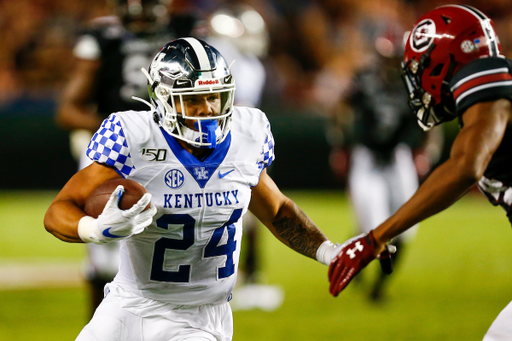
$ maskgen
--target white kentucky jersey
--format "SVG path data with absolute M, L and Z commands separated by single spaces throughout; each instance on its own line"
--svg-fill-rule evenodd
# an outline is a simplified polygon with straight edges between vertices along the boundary
M 115 168 L 122 176 L 140 182 L 152 195 L 152 203 L 158 210 L 151 225 L 142 233 L 121 241 L 121 256 L 120 269 L 114 282 L 126 290 L 154 300 L 180 305 L 218 304 L 228 301 L 235 284 L 241 244 L 242 215 L 247 211 L 251 196 L 251 187 L 258 184 L 260 173 L 274 160 L 274 143 L 269 123 L 264 113 L 257 109 L 241 107 L 234 107 L 230 133 L 205 160 L 200 161 L 180 146 L 178 142 L 155 123 L 151 112 L 139 112 L 131 111 L 111 114 L 103 123 L 90 142 L 87 153 L 92 160 Z

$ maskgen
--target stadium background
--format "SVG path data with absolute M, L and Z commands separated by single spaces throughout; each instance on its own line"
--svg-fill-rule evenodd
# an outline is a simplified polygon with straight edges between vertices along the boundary
M 42 220 L 45 211 L 57 191 L 75 171 L 76 165 L 69 151 L 68 133 L 54 123 L 56 104 L 71 67 L 71 50 L 78 25 L 101 11 L 103 1 L 72 2 L 61 0 L 1 0 L 0 8 L 0 158 L 3 162 L 0 168 L 0 340 L 72 340 L 86 321 L 86 298 L 80 275 L 80 263 L 85 253 L 82 247 L 59 242 L 44 231 Z M 425 222 L 411 248 L 411 255 L 393 282 L 389 300 L 380 305 L 374 305 L 366 300 L 360 287 L 354 286 L 335 301 L 327 293 L 326 269 L 309 260 L 298 257 L 279 244 L 267 232 L 265 236 L 264 265 L 268 282 L 282 286 L 286 294 L 284 306 L 276 312 L 253 311 L 235 312 L 235 340 L 479 340 L 496 315 L 512 298 L 510 291 L 512 276 L 510 227 L 502 211 L 487 204 L 483 196 L 474 193 L 444 213 Z M 328 118 L 309 102 L 307 81 L 310 70 L 306 67 L 292 77 L 269 85 L 261 107 L 271 119 L 277 150 L 277 160 L 270 172 L 276 183 L 294 199 L 333 240 L 341 241 L 352 235 L 353 219 L 343 182 L 333 176 L 329 167 L 329 146 L 325 133 Z M 297 18 L 301 9 L 314 0 L 305 0 L 290 4 L 287 0 L 261 1 L 247 1 L 256 6 L 277 8 L 278 17 L 273 17 L 275 44 L 301 38 L 280 29 Z M 476 6 L 503 23 L 512 22 L 512 7 L 509 0 L 465 1 Z M 506 52 L 511 48 L 512 24 L 500 24 L 497 28 Z M 270 71 L 279 74 L 284 71 L 277 69 L 282 52 L 275 45 L 266 63 Z M 419 1 L 405 1 L 419 10 L 457 1 Z M 445 128 L 446 137 L 445 158 L 458 127 L 452 123 Z M 286 50 L 292 60 L 300 55 Z M 370 3 L 384 3 L 396 0 L 366 1 Z M 188 1 L 202 5 L 204 1 Z M 352 0 L 338 0 L 348 4 Z
M 109 0 L 96 0 L 71 2 L 63 0 L 26 0 L 12 1 L 2 0 L 0 4 L 0 126 L 1 159 L 9 160 L 10 166 L 0 169 L 0 188 L 12 189 L 21 188 L 60 188 L 75 171 L 75 164 L 69 152 L 67 132 L 58 127 L 54 120 L 56 104 L 64 85 L 72 71 L 72 48 L 81 25 L 91 18 L 105 13 L 105 3 Z M 260 108 L 270 117 L 277 145 L 278 159 L 271 174 L 282 188 L 322 188 L 343 187 L 343 183 L 335 180 L 329 168 L 329 146 L 325 132 L 329 119 L 327 111 L 319 106 L 314 81 L 322 69 L 322 59 L 315 57 L 315 43 L 309 46 L 299 23 L 311 4 L 327 7 L 331 3 L 339 3 L 342 12 L 345 7 L 349 16 L 354 3 L 363 3 L 362 8 L 377 13 L 382 8 L 393 7 L 398 13 L 403 5 L 404 25 L 412 24 L 420 14 L 435 6 L 450 3 L 466 3 L 476 6 L 494 18 L 505 52 L 512 48 L 512 25 L 508 19 L 512 16 L 510 0 L 427 1 L 423 0 L 367 0 L 360 2 L 353 0 L 302 0 L 293 5 L 285 0 L 174 0 L 175 8 L 182 11 L 199 11 L 203 14 L 224 3 L 234 2 L 247 3 L 259 10 L 267 21 L 270 37 L 269 53 L 264 62 L 268 74 L 266 88 Z M 457 127 L 452 124 L 448 129 L 445 156 Z

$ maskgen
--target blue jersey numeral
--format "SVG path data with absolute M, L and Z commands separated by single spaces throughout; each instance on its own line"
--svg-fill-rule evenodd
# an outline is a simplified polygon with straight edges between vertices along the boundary
M 236 241 L 234 240 L 235 234 L 235 228 L 234 223 L 238 221 L 242 213 L 242 209 L 237 209 L 232 214 L 229 220 L 222 226 L 214 231 L 212 237 L 206 247 L 204 253 L 204 258 L 226 255 L 227 257 L 226 263 L 224 267 L 218 269 L 218 278 L 225 278 L 231 276 L 235 271 L 235 267 L 233 261 L 233 253 L 236 249 Z M 218 245 L 223 235 L 225 230 L 227 230 L 228 236 L 226 244 L 222 245 Z
M 150 280 L 166 282 L 189 282 L 190 276 L 191 265 L 180 265 L 177 271 L 168 271 L 163 269 L 166 250 L 186 250 L 194 244 L 194 231 L 196 223 L 195 219 L 189 215 L 185 214 L 168 214 L 157 219 L 156 223 L 159 228 L 168 229 L 169 224 L 183 225 L 183 239 L 176 239 L 163 237 L 156 241 L 155 245 Z M 214 231 L 210 240 L 204 250 L 204 258 L 226 256 L 226 262 L 224 267 L 218 269 L 218 278 L 225 278 L 234 274 L 235 270 L 233 259 L 233 253 L 236 249 L 235 232 L 235 228 L 234 224 L 240 219 L 242 213 L 242 209 L 235 209 L 226 223 Z M 225 231 L 227 231 L 227 239 L 226 244 L 218 245 Z
M 194 237 L 195 219 L 189 215 L 177 214 L 172 215 L 165 215 L 159 218 L 156 222 L 157 226 L 164 229 L 168 229 L 169 224 L 183 224 L 183 239 L 160 238 L 155 244 L 154 254 L 152 264 L 151 279 L 153 280 L 167 282 L 189 282 L 190 272 L 190 265 L 180 265 L 178 271 L 165 271 L 163 268 L 165 253 L 166 249 L 181 250 L 186 250 L 192 246 L 194 242 Z

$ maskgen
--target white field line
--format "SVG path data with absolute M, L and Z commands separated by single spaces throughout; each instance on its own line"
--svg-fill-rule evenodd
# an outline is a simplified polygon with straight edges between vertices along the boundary
M 2 260 L 0 263 L 0 290 L 24 289 L 46 287 L 74 287 L 83 285 L 84 281 L 82 274 L 82 266 L 80 262 L 24 262 L 8 261 Z

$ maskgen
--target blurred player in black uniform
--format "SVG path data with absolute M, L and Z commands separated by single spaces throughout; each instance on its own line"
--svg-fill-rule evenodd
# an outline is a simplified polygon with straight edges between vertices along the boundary
M 113 112 L 128 110 L 147 110 L 147 105 L 139 101 L 132 100 L 132 95 L 146 100 L 148 95 L 146 78 L 140 70 L 148 67 L 154 55 L 168 42 L 182 35 L 189 35 L 195 20 L 193 13 L 173 13 L 167 0 L 116 0 L 112 2 L 116 15 L 95 18 L 87 26 L 79 37 L 74 50 L 76 61 L 75 71 L 63 94 L 57 114 L 57 120 L 62 127 L 70 130 L 70 140 L 72 153 L 79 163 L 79 169 L 86 167 L 91 162 L 84 152 L 91 137 L 105 118 Z M 86 277 L 90 285 L 92 302 L 91 313 L 103 299 L 103 286 L 112 280 L 118 269 L 118 247 L 117 242 L 105 245 L 88 244 L 88 260 L 86 266 Z
M 387 243 L 419 222 L 444 210 L 456 202 L 477 184 L 492 204 L 503 208 L 512 223 L 512 177 L 510 169 L 512 162 L 512 61 L 502 55 L 500 43 L 490 18 L 474 7 L 459 5 L 446 5 L 434 9 L 419 19 L 414 26 L 407 40 L 402 67 L 404 81 L 409 94 L 409 103 L 421 127 L 426 131 L 441 123 L 457 119 L 461 129 L 451 147 L 450 157 L 433 171 L 416 192 L 395 214 L 369 233 L 349 240 L 331 263 L 329 274 L 331 295 L 337 296 L 369 262 L 380 255 Z M 512 302 L 497 317 L 484 337 L 483 341 L 499 341 L 512 340 Z M 460 238 L 472 232 L 466 228 L 461 230 Z
M 345 117 L 335 117 L 335 122 L 346 123 L 341 127 L 345 139 L 343 147 L 350 155 L 347 183 L 357 222 L 358 233 L 367 233 L 383 222 L 414 194 L 419 184 L 418 174 L 413 157 L 413 149 L 419 149 L 427 140 L 426 135 L 416 128 L 416 119 L 411 113 L 406 101 L 407 95 L 400 76 L 400 63 L 403 52 L 403 36 L 405 32 L 399 25 L 387 23 L 364 23 L 362 30 L 366 39 L 372 46 L 369 50 L 373 52 L 368 65 L 355 73 L 341 110 L 336 113 Z M 403 253 L 404 245 L 413 238 L 417 228 L 416 224 L 413 229 L 395 239 L 394 243 L 399 251 L 392 255 L 394 264 Z M 371 300 L 379 300 L 382 296 L 387 276 L 380 271 L 371 288 L 370 295 Z M 334 147 L 333 154 L 340 151 L 339 145 Z

